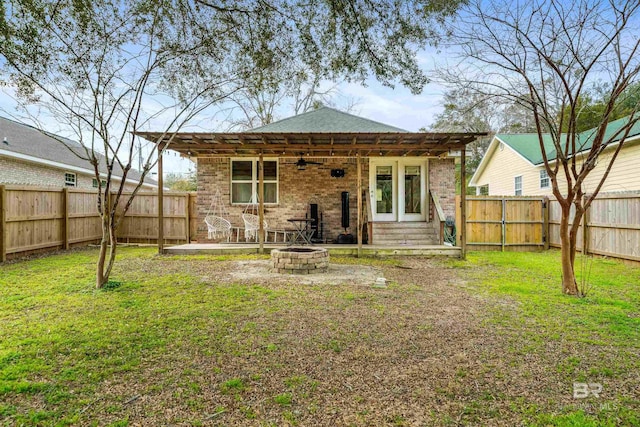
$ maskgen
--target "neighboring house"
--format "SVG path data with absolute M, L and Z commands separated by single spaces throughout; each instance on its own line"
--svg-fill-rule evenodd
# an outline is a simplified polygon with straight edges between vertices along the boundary
M 71 150 L 78 153 L 84 154 L 83 148 L 76 142 L 63 138 L 64 144 L 55 138 L 47 135 L 32 127 L 0 116 L 0 184 L 10 184 L 17 185 L 92 188 L 97 188 L 98 184 L 91 164 L 75 155 Z M 133 190 L 141 177 L 137 171 L 130 171 L 127 178 L 125 190 Z M 157 183 L 150 179 L 145 179 L 142 189 L 150 190 L 157 188 Z M 122 172 L 115 172 L 113 178 L 115 182 L 121 182 Z M 106 172 L 106 168 L 102 160 L 100 166 L 102 172 Z M 101 174 L 105 177 L 106 173 Z
M 552 194 L 552 185 L 545 169 L 537 134 L 498 134 L 493 139 L 476 171 L 470 181 L 469 185 L 475 187 L 477 195 L 492 195 L 507 196 L 520 195 L 527 196 Z M 631 130 L 623 145 L 605 182 L 600 191 L 607 192 L 636 191 L 640 190 L 640 176 L 638 169 L 640 162 L 640 122 Z M 608 165 L 617 143 L 613 142 L 606 150 L 601 153 L 595 168 L 589 174 L 583 185 L 586 194 L 595 189 Z M 594 130 L 587 130 L 578 135 L 578 143 L 582 150 L 578 155 L 578 159 L 587 154 L 591 146 Z M 625 123 L 627 117 L 609 123 L 606 131 L 608 136 L 614 134 Z M 545 135 L 546 151 L 551 162 L 555 159 L 555 150 L 549 136 Z M 564 193 L 566 189 L 566 181 L 560 181 L 563 175 L 559 174 L 560 190 Z
M 415 133 L 329 108 L 324 107 L 241 133 L 180 133 L 171 140 L 168 147 L 197 162 L 199 242 L 207 242 L 207 230 L 204 226 L 204 218 L 217 200 L 222 199 L 223 207 L 215 206 L 218 211 L 224 210 L 233 226 L 243 227 L 242 215 L 258 192 L 260 155 L 263 155 L 265 217 L 269 229 L 289 229 L 293 226 L 287 219 L 314 216 L 316 207 L 321 223 L 322 240 L 335 241 L 346 232 L 357 238 L 358 202 L 362 203 L 361 218 L 366 218 L 362 225 L 369 225 L 369 244 L 438 244 L 440 225 L 434 218 L 436 200 L 445 216 L 455 217 L 455 159 L 450 153 L 457 153 L 482 134 L 462 133 Z M 170 142 L 160 132 L 147 132 L 137 134 L 157 144 Z M 343 196 L 348 198 L 348 208 L 343 203 Z M 359 168 L 361 182 L 357 180 Z

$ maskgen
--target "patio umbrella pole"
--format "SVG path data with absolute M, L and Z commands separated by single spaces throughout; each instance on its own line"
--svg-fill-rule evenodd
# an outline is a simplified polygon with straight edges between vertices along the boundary
M 264 253 L 264 200 L 264 161 L 262 151 L 259 155 L 258 174 L 259 181 L 258 184 L 258 199 L 259 221 L 258 237 L 259 243 L 259 252 L 260 254 Z

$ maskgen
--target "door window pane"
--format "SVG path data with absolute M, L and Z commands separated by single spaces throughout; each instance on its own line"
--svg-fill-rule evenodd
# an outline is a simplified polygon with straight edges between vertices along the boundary
M 392 166 L 376 166 L 376 213 L 393 213 L 393 187 Z
M 409 213 L 421 214 L 421 170 L 420 166 L 405 166 L 404 183 L 404 195 L 405 201 L 404 212 L 408 214 Z

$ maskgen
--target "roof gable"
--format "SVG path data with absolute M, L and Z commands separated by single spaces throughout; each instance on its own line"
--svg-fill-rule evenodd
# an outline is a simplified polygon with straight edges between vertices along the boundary
M 542 151 L 541 150 L 537 133 L 528 133 L 524 134 L 499 134 L 495 136 L 530 162 L 535 165 L 543 163 Z M 595 136 L 596 128 L 581 132 L 577 136 L 578 152 L 590 150 Z M 605 133 L 605 139 L 609 138 L 616 134 L 628 121 L 630 117 L 625 117 L 608 123 Z M 556 150 L 549 134 L 543 134 L 543 141 L 548 159 L 553 161 L 556 157 Z M 640 135 L 640 122 L 637 122 L 630 131 L 627 138 L 629 138 Z M 621 139 L 617 136 L 616 140 Z M 562 137 L 566 136 L 563 133 Z
M 281 120 L 247 131 L 247 133 L 387 133 L 408 132 L 405 130 L 327 107 L 321 107 L 321 108 Z

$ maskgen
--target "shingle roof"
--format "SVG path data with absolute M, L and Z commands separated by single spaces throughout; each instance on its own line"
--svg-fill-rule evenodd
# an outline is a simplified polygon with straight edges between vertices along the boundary
M 86 157 L 84 150 L 80 144 L 66 138 L 49 136 L 33 127 L 0 116 L 0 155 L 5 151 L 35 157 L 40 159 L 63 164 L 92 171 L 92 165 L 72 153 L 74 152 Z M 130 170 L 126 179 L 139 180 L 142 175 L 136 171 Z M 122 170 L 116 165 L 117 170 L 113 172 L 115 177 L 122 177 Z M 100 171 L 106 173 L 107 169 L 103 161 L 99 161 Z M 158 185 L 154 180 L 146 178 L 144 183 L 152 185 Z M 55 138 L 61 139 L 70 148 L 65 148 L 61 142 Z
M 497 134 L 496 137 L 516 151 L 534 165 L 541 164 L 543 160 L 537 133 L 528 133 L 524 134 Z M 591 148 L 595 134 L 596 128 L 581 132 L 577 136 L 578 151 L 581 152 Z M 613 135 L 621 129 L 628 121 L 630 117 L 626 117 L 610 122 L 607 126 L 605 134 L 605 140 Z M 548 158 L 552 160 L 556 158 L 556 150 L 549 134 L 544 134 L 543 139 Z M 640 134 L 640 122 L 637 122 L 630 131 L 627 137 L 627 139 Z
M 407 132 L 406 130 L 388 125 L 327 107 L 321 107 L 321 108 L 278 121 L 247 131 L 249 133 L 319 133 L 388 133 Z

